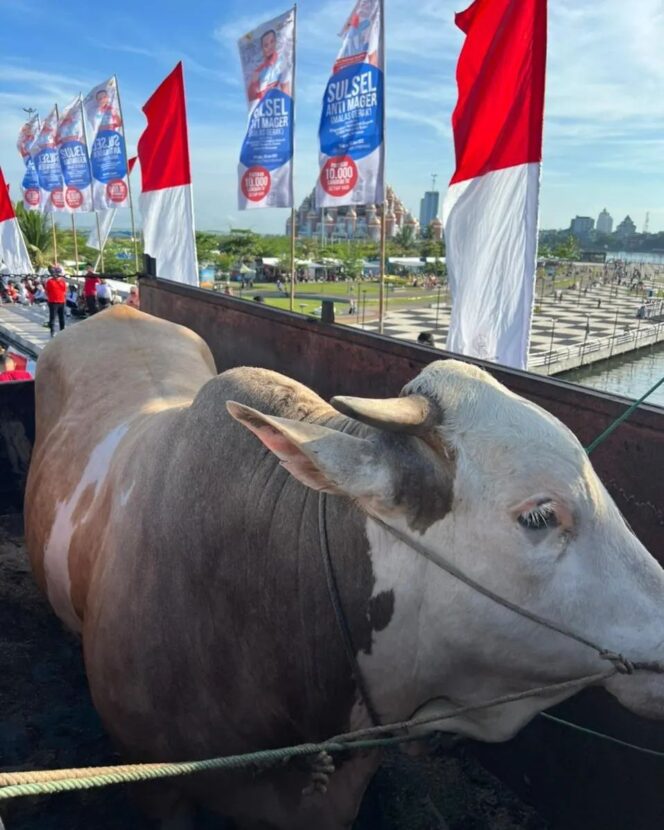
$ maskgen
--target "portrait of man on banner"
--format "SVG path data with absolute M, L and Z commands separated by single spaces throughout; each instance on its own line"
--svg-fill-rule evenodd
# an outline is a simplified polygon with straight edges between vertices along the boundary
M 253 71 L 247 89 L 248 101 L 261 100 L 270 89 L 278 89 L 290 96 L 291 92 L 290 76 L 291 72 L 290 58 L 283 55 L 283 46 L 275 28 L 270 28 L 263 32 L 260 38 L 260 49 L 259 62 Z
M 99 129 L 116 130 L 123 126 L 119 108 L 117 107 L 115 90 L 111 90 L 110 95 L 108 89 L 103 88 L 96 91 L 94 99 L 94 105 L 96 108 L 96 119 L 98 119 Z
M 49 117 L 43 123 L 40 131 L 33 142 L 31 152 L 33 156 L 36 151 L 55 148 L 57 143 L 57 119 Z
M 379 58 L 377 37 L 378 31 L 377 14 L 378 6 L 371 0 L 359 0 L 340 33 L 342 40 L 342 46 L 335 63 L 333 71 L 335 72 L 344 67 L 356 63 L 366 63 L 377 66 Z
M 56 144 L 59 146 L 68 141 L 83 141 L 82 117 L 74 109 L 68 108 L 65 112 L 58 125 L 56 133 Z
M 30 149 L 35 140 L 39 125 L 35 122 L 34 118 L 22 125 L 17 142 L 17 147 L 22 158 L 25 159 L 30 156 Z

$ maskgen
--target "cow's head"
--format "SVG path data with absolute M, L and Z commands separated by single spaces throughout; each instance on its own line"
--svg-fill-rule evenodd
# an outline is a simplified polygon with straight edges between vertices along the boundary
M 404 388 L 401 398 L 381 401 L 352 398 L 334 398 L 333 403 L 341 412 L 372 427 L 363 438 L 315 424 L 268 416 L 241 405 L 229 403 L 230 413 L 259 437 L 297 479 L 313 489 L 350 496 L 365 509 L 445 557 L 472 578 L 507 599 L 634 661 L 664 659 L 664 572 L 630 530 L 592 468 L 584 450 L 573 434 L 549 413 L 508 391 L 483 370 L 454 360 L 434 362 Z M 459 704 L 596 673 L 611 667 L 590 648 L 540 626 L 490 601 L 429 563 L 417 561 L 419 556 L 369 519 L 367 526 L 375 570 L 389 560 L 389 573 L 398 581 L 395 616 L 400 604 L 408 616 L 399 621 L 403 643 L 409 619 L 416 615 L 419 641 L 409 643 L 429 675 L 418 678 L 418 706 L 439 696 Z M 509 737 L 538 711 L 573 693 L 546 694 L 453 721 L 452 729 L 491 741 Z M 664 716 L 664 676 L 638 673 L 611 677 L 604 685 L 627 707 L 644 715 Z M 394 665 L 383 679 L 387 689 L 394 680 Z M 404 676 L 414 670 L 404 649 Z

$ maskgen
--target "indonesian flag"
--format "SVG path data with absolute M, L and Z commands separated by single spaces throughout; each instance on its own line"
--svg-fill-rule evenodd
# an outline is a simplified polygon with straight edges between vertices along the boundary
M 142 186 L 140 205 L 143 220 L 144 252 L 155 258 L 158 275 L 164 278 L 198 286 L 199 282 L 195 242 L 193 207 L 182 63 L 180 62 L 161 84 L 143 107 L 148 123 L 138 143 L 138 158 L 141 166 Z
M 536 264 L 539 186 L 541 159 L 546 53 L 546 0 L 476 0 L 468 9 L 456 15 L 456 23 L 467 36 L 457 65 L 458 101 L 452 119 L 457 165 L 444 201 L 443 215 L 448 273 L 453 305 L 447 348 L 451 351 L 519 368 L 527 367 Z
M 9 269 L 12 275 L 32 274 L 34 270 L 32 266 L 11 200 L 2 170 L 0 168 L 0 258 Z

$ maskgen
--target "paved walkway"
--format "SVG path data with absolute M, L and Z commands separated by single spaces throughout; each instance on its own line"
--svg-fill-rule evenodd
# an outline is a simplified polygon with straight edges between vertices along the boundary
M 573 350 L 583 346 L 640 329 L 644 332 L 653 325 L 652 320 L 637 320 L 636 313 L 642 302 L 640 295 L 629 291 L 628 287 L 607 284 L 581 291 L 565 289 L 561 301 L 550 295 L 536 298 L 536 310 L 533 318 L 529 359 L 529 365 L 540 365 L 550 351 Z M 442 302 L 439 308 L 434 303 L 426 307 L 392 311 L 388 309 L 384 324 L 384 335 L 415 342 L 420 331 L 431 331 L 438 347 L 444 348 L 449 330 L 451 306 Z M 350 325 L 375 332 L 379 331 L 378 320 L 373 320 L 363 325 L 356 322 Z M 657 307 L 664 301 L 658 300 Z
M 24 307 L 16 305 L 0 304 L 0 339 L 7 340 L 35 359 L 51 338 L 49 329 L 43 325 L 48 322 L 48 308 L 47 304 Z M 79 321 L 66 317 L 66 325 L 74 324 Z

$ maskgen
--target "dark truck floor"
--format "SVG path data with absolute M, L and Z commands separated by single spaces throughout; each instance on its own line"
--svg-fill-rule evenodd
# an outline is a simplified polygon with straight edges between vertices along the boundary
M 0 771 L 40 769 L 121 763 L 107 738 L 93 708 L 87 688 L 79 642 L 62 628 L 32 580 L 23 543 L 21 517 L 0 517 Z M 547 824 L 479 764 L 467 749 L 459 747 L 431 758 L 413 760 L 397 752 L 391 753 L 369 788 L 355 830 L 546 830 Z M 19 799 L 8 804 L 0 803 L 0 814 L 8 830 L 145 830 L 153 826 L 135 809 L 124 788 L 115 786 L 99 790 L 41 798 Z M 223 822 L 210 816 L 201 818 L 200 828 L 223 828 Z

